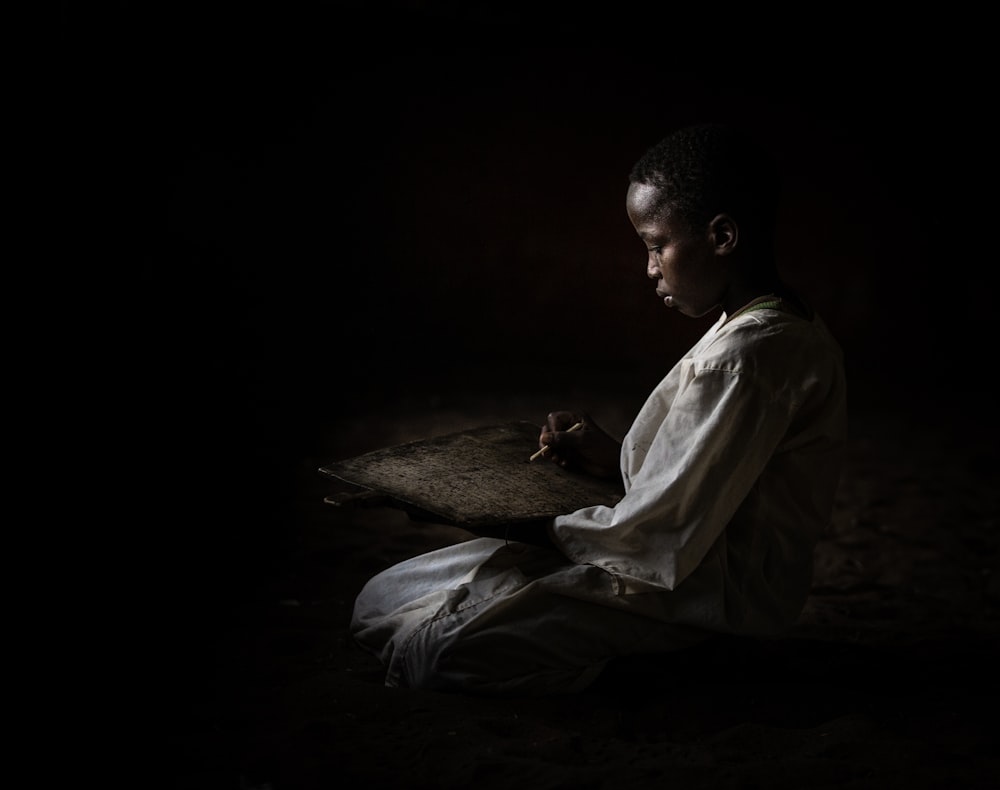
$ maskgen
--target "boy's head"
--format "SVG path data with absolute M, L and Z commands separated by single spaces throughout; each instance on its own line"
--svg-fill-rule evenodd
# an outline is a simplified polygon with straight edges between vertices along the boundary
M 668 135 L 648 150 L 634 165 L 629 176 L 630 183 L 657 187 L 659 207 L 674 219 L 683 222 L 692 230 L 702 228 L 716 215 L 724 213 L 733 217 L 739 224 L 744 241 L 769 248 L 773 239 L 773 229 L 777 208 L 779 185 L 776 166 L 766 150 L 737 128 L 723 124 L 702 124 L 682 128 Z
M 730 314 L 752 299 L 779 287 L 773 252 L 774 232 L 778 195 L 777 171 L 766 152 L 738 130 L 725 125 L 709 124 L 684 128 L 671 134 L 647 151 L 631 169 L 626 208 L 632 224 L 647 248 L 647 275 L 656 282 L 656 291 L 667 306 L 697 318 L 720 306 Z

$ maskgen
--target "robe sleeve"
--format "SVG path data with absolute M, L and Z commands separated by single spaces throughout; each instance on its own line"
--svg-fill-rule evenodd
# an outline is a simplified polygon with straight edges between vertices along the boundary
M 626 493 L 617 505 L 589 507 L 555 518 L 550 531 L 556 546 L 574 562 L 596 565 L 621 578 L 630 588 L 674 590 L 703 560 L 759 477 L 788 428 L 796 406 L 793 393 L 764 376 L 757 365 L 718 366 L 710 360 L 682 360 L 676 392 L 660 423 L 646 425 L 645 435 L 634 439 L 645 448 L 645 457 L 626 484 Z M 630 452 L 628 435 L 622 454 Z

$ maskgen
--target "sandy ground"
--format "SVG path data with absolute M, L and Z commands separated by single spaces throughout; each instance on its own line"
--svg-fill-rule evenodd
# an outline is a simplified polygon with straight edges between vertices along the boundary
M 315 470 L 332 457 L 302 458 L 294 498 L 294 534 L 272 577 L 198 639 L 199 662 L 177 697 L 179 713 L 171 729 L 165 769 L 177 790 L 329 787 L 530 788 L 887 788 L 996 787 L 1000 778 L 1000 729 L 995 722 L 1000 638 L 997 512 L 997 450 L 974 405 L 950 412 L 947 419 L 915 428 L 916 413 L 942 404 L 929 397 L 902 410 L 885 399 L 854 403 L 850 455 L 829 533 L 817 550 L 814 589 L 798 625 L 783 638 L 760 640 L 718 639 L 687 651 L 614 665 L 593 688 L 577 696 L 548 699 L 484 699 L 383 687 L 381 668 L 351 642 L 346 631 L 353 598 L 369 575 L 403 558 L 471 536 L 457 528 L 414 523 L 391 509 L 344 510 L 322 503 L 329 484 Z M 547 394 L 519 402 L 472 398 L 411 408 L 393 421 L 362 421 L 351 415 L 331 427 L 341 458 L 393 442 L 533 413 Z

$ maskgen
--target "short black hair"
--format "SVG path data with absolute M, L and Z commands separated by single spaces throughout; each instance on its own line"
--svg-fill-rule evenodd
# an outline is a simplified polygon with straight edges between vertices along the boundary
M 759 237 L 758 241 L 768 244 L 772 242 L 780 189 L 780 178 L 776 162 L 767 150 L 745 130 L 724 123 L 705 123 L 685 127 L 670 133 L 646 151 L 630 170 L 629 182 L 657 187 L 661 193 L 661 204 L 657 207 L 688 224 L 691 229 L 701 228 L 719 213 L 729 213 L 743 229 Z

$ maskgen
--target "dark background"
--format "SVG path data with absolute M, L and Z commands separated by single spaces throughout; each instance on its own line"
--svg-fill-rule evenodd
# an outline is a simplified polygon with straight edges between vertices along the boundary
M 645 255 L 623 209 L 629 167 L 660 135 L 689 122 L 724 119 L 746 125 L 772 148 L 786 172 L 779 265 L 824 316 L 845 349 L 854 403 L 904 404 L 922 419 L 939 420 L 935 399 L 944 388 L 982 389 L 994 218 L 978 208 L 990 192 L 989 105 L 974 21 L 930 19 L 874 20 L 859 12 L 782 19 L 662 8 L 449 4 L 138 5 L 122 2 L 97 12 L 61 7 L 57 39 L 66 59 L 59 84 L 72 161 L 112 185 L 115 240 L 128 259 L 136 349 L 126 364 L 149 374 L 134 465 L 153 455 L 159 466 L 143 496 L 150 525 L 133 538 L 132 566 L 158 605 L 163 643 L 197 642 L 238 602 L 253 594 L 295 540 L 296 516 L 289 504 L 311 464 L 374 448 L 379 432 L 364 425 L 404 420 L 407 410 L 445 408 L 463 393 L 484 391 L 501 401 L 543 381 L 551 391 L 612 390 L 633 407 L 707 325 L 664 310 L 645 277 Z M 542 421 L 543 413 L 509 416 Z

